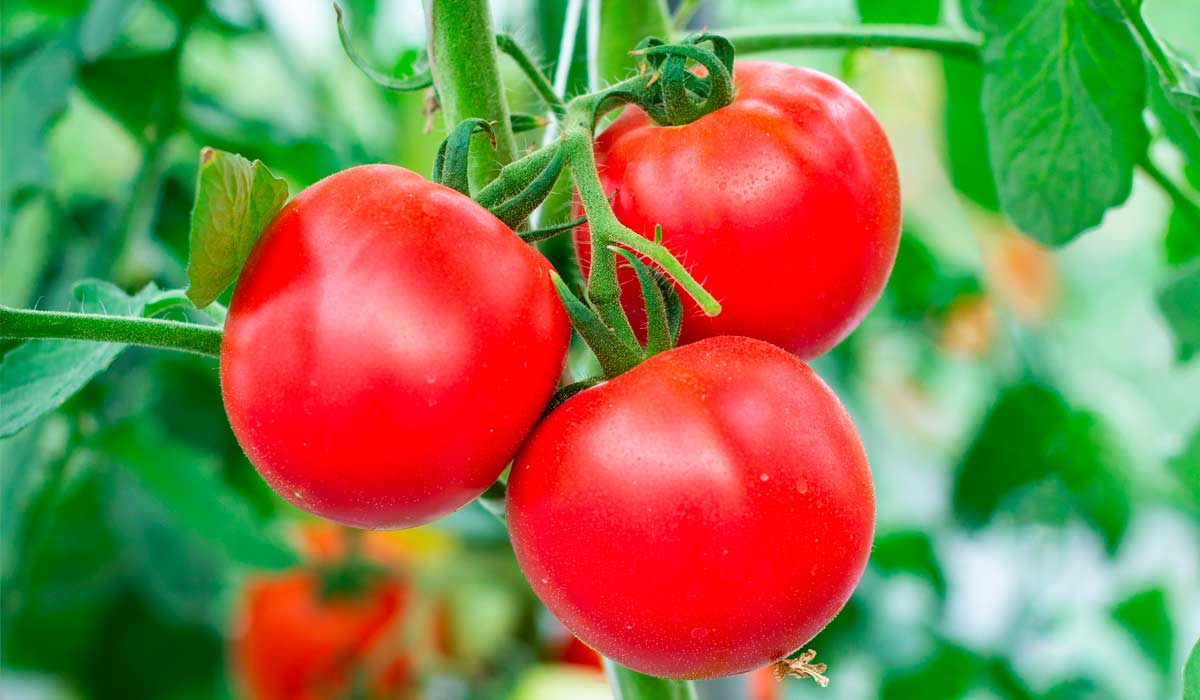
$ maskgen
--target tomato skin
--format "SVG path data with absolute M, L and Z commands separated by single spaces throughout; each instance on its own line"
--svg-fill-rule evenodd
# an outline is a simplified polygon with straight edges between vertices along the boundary
M 751 671 L 779 659 L 813 637 L 845 604 L 866 566 L 874 528 L 874 501 L 866 456 L 849 417 L 833 392 L 799 359 L 762 341 L 739 337 L 715 337 L 659 354 L 624 374 L 572 397 L 539 424 L 515 459 L 508 483 L 507 521 L 516 556 L 535 593 L 571 632 L 602 654 L 643 673 L 670 678 L 707 678 Z
M 494 482 L 542 411 L 558 380 L 569 337 L 569 324 L 552 287 L 549 263 L 491 214 L 461 194 L 393 165 L 356 166 L 331 176 L 304 190 L 275 218 L 254 249 L 241 274 L 232 299 L 221 352 L 222 393 L 232 428 L 245 452 L 267 482 L 292 504 L 330 520 L 362 528 L 403 528 L 429 522 L 466 504 Z
M 818 357 L 842 340 L 858 325 L 882 292 L 896 256 L 900 230 L 900 201 L 897 168 L 884 131 L 865 103 L 849 88 L 832 77 L 810 69 L 769 62 L 744 61 L 735 63 L 736 100 L 688 125 L 660 128 L 638 107 L 629 106 L 596 140 L 595 153 L 601 180 L 619 220 L 644 237 L 653 238 L 656 223 L 662 226 L 664 243 L 722 305 L 722 314 L 708 318 L 685 293 L 681 344 L 716 335 L 742 335 L 766 340 L 805 358 Z M 644 326 L 644 308 L 632 270 L 622 263 L 622 302 L 640 334 Z M 576 232 L 577 252 L 586 271 L 589 258 L 586 226 Z
M 369 688 L 393 697 L 409 678 L 408 662 L 398 649 L 387 648 L 401 637 L 402 616 L 407 604 L 407 588 L 397 580 L 383 579 L 366 591 L 352 595 L 321 598 L 319 578 L 312 572 L 302 570 L 254 580 L 246 586 L 240 611 L 240 629 L 235 633 L 231 653 L 241 687 L 250 700 L 327 700 L 348 696 L 357 674 L 367 674 Z

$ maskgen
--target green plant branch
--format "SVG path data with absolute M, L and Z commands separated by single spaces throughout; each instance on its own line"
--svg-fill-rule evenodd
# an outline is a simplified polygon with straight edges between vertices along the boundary
M 1187 85 L 1176 64 L 1141 13 L 1140 3 L 1129 0 L 1116 0 L 1116 5 L 1147 60 L 1157 74 L 1169 97 L 1173 99 L 1171 93 L 1178 92 L 1185 93 L 1194 92 L 1197 87 Z M 1194 110 L 1178 110 L 1196 134 L 1200 137 L 1200 115 Z
M 516 159 L 516 143 L 511 126 L 509 110 L 500 77 L 496 39 L 489 6 L 487 0 L 425 0 L 429 54 L 433 79 L 448 127 L 453 127 L 468 118 L 480 118 L 492 123 L 496 142 L 495 149 L 474 148 L 470 158 L 470 181 L 472 188 L 481 187 L 492 180 L 503 166 Z
M 496 36 L 497 47 L 500 51 L 512 58 L 546 105 L 554 114 L 561 117 L 565 110 L 565 104 L 547 77 L 534 63 L 527 53 L 511 35 L 505 33 L 501 33 Z
M 881 25 L 841 26 L 809 25 L 720 30 L 715 32 L 732 40 L 738 54 L 790 49 L 883 48 L 901 48 L 934 51 L 942 54 L 976 61 L 980 60 L 981 37 L 971 31 L 942 27 L 928 27 L 908 25 Z
M 188 352 L 215 357 L 219 355 L 222 333 L 218 327 L 162 319 L 112 316 L 99 314 L 22 310 L 0 305 L 0 338 L 23 339 L 56 339 L 122 343 Z
M 614 692 L 614 700 L 698 700 L 694 685 L 690 682 L 669 680 L 646 675 L 620 665 L 606 657 L 602 657 L 606 675 Z
M 1194 216 L 1196 220 L 1200 220 L 1200 196 L 1196 195 L 1174 181 L 1153 162 L 1148 153 L 1145 153 L 1138 162 L 1139 166 L 1168 196 L 1177 207 L 1190 210 Z

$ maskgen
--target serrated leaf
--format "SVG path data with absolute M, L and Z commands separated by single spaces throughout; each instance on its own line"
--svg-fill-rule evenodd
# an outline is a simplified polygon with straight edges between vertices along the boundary
M 123 344 L 68 340 L 30 340 L 9 351 L 0 362 L 0 438 L 12 435 L 42 415 L 55 409 L 89 382 L 94 376 L 107 368 L 127 345 Z M 121 316 L 140 316 L 148 300 L 160 292 L 152 283 L 132 297 L 108 282 L 92 280 L 77 283 L 74 292 L 83 312 Z
M 262 231 L 288 199 L 288 187 L 283 179 L 275 177 L 261 161 L 252 162 L 239 155 L 206 147 L 202 153 L 189 239 L 190 250 L 187 271 L 189 282 L 187 295 L 199 309 L 211 303 L 235 280 Z
M 1179 360 L 1188 361 L 1200 347 L 1200 261 L 1196 261 L 1181 271 L 1159 292 L 1157 300 L 1161 311 L 1176 338 Z
M 977 0 L 976 7 L 984 37 L 984 77 L 982 102 L 996 184 L 1002 208 L 1022 231 L 1042 242 L 1059 246 L 1099 223 L 1108 209 L 1124 202 L 1131 190 L 1133 166 L 1146 148 L 1147 135 L 1141 118 L 1145 100 L 1145 76 L 1141 53 L 1124 24 L 1099 13 L 1088 4 L 1066 0 Z
M 139 485 L 165 507 L 179 527 L 202 540 L 229 561 L 256 568 L 279 569 L 295 563 L 295 554 L 252 513 L 247 504 L 220 477 L 213 457 L 191 449 L 158 433 L 149 421 L 136 420 L 109 429 L 97 439 L 96 444 L 118 463 L 130 471 Z

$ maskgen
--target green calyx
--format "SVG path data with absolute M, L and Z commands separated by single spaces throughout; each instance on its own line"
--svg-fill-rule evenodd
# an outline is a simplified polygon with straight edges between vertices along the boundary
M 557 275 L 553 281 L 573 325 L 596 355 L 606 376 L 613 377 L 631 368 L 648 357 L 675 346 L 679 332 L 682 308 L 676 286 L 693 299 L 706 314 L 717 315 L 721 307 L 664 245 L 661 228 L 651 241 L 618 221 L 598 175 L 592 144 L 598 119 L 624 104 L 638 105 L 660 124 L 682 125 L 729 104 L 734 98 L 732 71 L 734 55 L 732 44 L 720 35 L 696 34 L 672 45 L 651 37 L 632 52 L 642 62 L 637 76 L 567 102 L 543 96 L 547 107 L 562 128 L 559 138 L 502 167 L 494 178 L 474 193 L 474 199 L 515 230 L 521 229 L 528 216 L 544 201 L 565 168 L 571 175 L 586 217 L 519 234 L 527 241 L 541 240 L 573 229 L 586 221 L 589 227 L 591 263 L 585 288 L 577 295 Z M 471 137 L 480 130 L 491 133 L 487 121 L 476 119 L 460 122 L 439 149 L 433 179 L 469 195 L 466 175 Z M 618 259 L 635 271 L 647 313 L 645 341 L 639 341 L 620 302 L 620 285 L 617 273 Z M 504 34 L 497 38 L 503 52 L 513 57 L 541 93 L 548 83 L 514 39 Z M 691 65 L 703 66 L 703 75 L 692 70 Z

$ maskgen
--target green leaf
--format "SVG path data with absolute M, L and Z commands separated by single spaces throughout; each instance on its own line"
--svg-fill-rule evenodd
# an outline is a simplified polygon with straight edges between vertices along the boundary
M 901 3 L 894 0 L 857 0 L 858 12 L 863 23 L 906 24 L 934 25 L 938 23 L 941 0 L 907 0 Z
M 1153 588 L 1136 593 L 1119 603 L 1112 609 L 1112 617 L 1125 628 L 1158 669 L 1164 674 L 1169 673 L 1172 661 L 1174 629 L 1170 618 L 1169 606 L 1163 590 L 1159 588 Z
M 1158 294 L 1157 301 L 1161 311 L 1176 338 L 1179 360 L 1188 361 L 1200 347 L 1200 261 L 1196 261 L 1182 270 L 1171 279 Z
M 98 104 L 111 114 L 136 138 L 143 141 L 150 141 L 169 135 L 179 123 L 182 94 L 179 73 L 179 51 L 172 49 L 154 53 L 106 58 L 83 66 L 78 74 L 81 85 Z
M 1200 214 L 1191 208 L 1176 206 L 1170 214 L 1164 239 L 1165 257 L 1169 265 L 1179 265 L 1200 258 Z
M 1141 116 L 1145 101 L 1145 75 L 1141 54 L 1124 24 L 1096 12 L 1088 3 L 1071 0 L 975 0 L 984 37 L 984 75 L 982 103 L 1001 206 L 1018 228 L 1041 242 L 1059 246 L 1099 223 L 1108 209 L 1125 201 L 1131 190 L 1133 168 L 1148 142 Z
M 946 591 L 946 582 L 930 537 L 927 533 L 913 530 L 889 533 L 877 536 L 873 546 L 870 561 L 871 565 L 886 573 L 904 572 L 921 576 L 930 582 L 938 596 L 944 598 Z
M 948 174 L 955 189 L 979 206 L 990 211 L 999 211 L 999 202 L 988 149 L 987 133 L 981 108 L 983 80 L 983 70 L 979 63 L 960 59 L 948 58 L 943 61 L 943 74 L 945 85 L 945 101 L 943 119 Z
M 202 152 L 189 238 L 190 250 L 187 271 L 189 282 L 187 294 L 199 309 L 209 305 L 235 280 L 262 231 L 287 200 L 289 190 L 285 181 L 274 176 L 261 161 L 251 162 L 242 156 L 206 147 Z
M 885 294 L 892 300 L 895 315 L 903 319 L 916 320 L 943 313 L 959 296 L 981 292 L 982 288 L 978 279 L 966 271 L 949 267 L 932 252 L 921 239 L 918 233 L 906 227 L 901 237 L 897 257 Z
M 604 665 L 613 693 L 614 700 L 696 700 L 696 693 L 692 682 L 665 679 L 649 676 L 617 664 L 605 657 Z
M 247 505 L 219 476 L 214 457 L 197 452 L 157 432 L 149 420 L 134 420 L 109 429 L 97 438 L 96 444 L 131 473 L 141 487 L 169 511 L 173 520 L 184 530 L 201 539 L 229 561 L 256 568 L 279 569 L 296 563 L 296 555 L 251 512 Z
M 1200 700 L 1200 640 L 1198 640 L 1188 657 L 1183 670 L 1183 689 L 1182 694 L 1183 700 Z
M 111 48 L 119 36 L 124 26 L 143 0 L 93 0 L 90 4 L 81 24 L 78 37 L 78 46 L 84 58 L 93 61 Z
M 1181 484 L 1187 496 L 1190 500 L 1192 508 L 1200 513 L 1200 424 L 1193 431 L 1189 440 L 1180 453 L 1167 463 L 1170 470 Z
M 1152 73 L 1148 84 L 1148 105 L 1161 127 L 1164 135 L 1178 148 L 1184 159 L 1189 177 L 1193 184 L 1200 184 L 1200 136 L 1188 115 L 1178 109 L 1175 102 L 1163 87 L 1156 74 Z
M 1101 534 L 1110 550 L 1115 549 L 1129 522 L 1130 508 L 1123 453 L 1112 444 L 1109 434 L 1093 414 L 1072 408 L 1055 390 L 1029 380 L 1005 389 L 984 418 L 979 430 L 965 452 L 956 474 L 952 497 L 954 510 L 959 519 L 971 526 L 984 526 L 1002 506 L 1014 509 L 1018 515 L 1040 519 L 1060 517 L 1055 510 L 1064 500 L 1062 493 L 1041 494 L 1033 485 L 1065 489 L 1069 505 Z
M 4 65 L 4 78 L 0 83 L 0 166 L 0 207 L 5 207 L 10 194 L 28 185 L 46 182 L 49 176 L 43 145 L 48 128 L 66 108 L 68 93 L 74 81 L 75 59 L 72 47 L 66 40 L 56 40 L 46 45 L 14 65 Z
M 919 666 L 888 675 L 881 686 L 879 696 L 884 700 L 898 700 L 910 698 L 921 698 L 927 700 L 956 700 L 965 696 L 981 669 L 981 660 L 969 650 L 949 643 L 942 643 L 932 656 Z
M 66 340 L 33 340 L 25 342 L 6 354 L 0 364 L 0 437 L 12 435 L 40 416 L 55 409 L 89 382 L 94 376 L 107 368 L 126 346 L 122 344 Z M 93 281 L 79 282 L 73 290 L 83 312 L 123 316 L 140 316 L 147 301 L 158 293 L 158 288 L 151 284 L 132 297 L 107 282 Z

